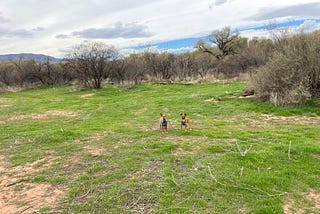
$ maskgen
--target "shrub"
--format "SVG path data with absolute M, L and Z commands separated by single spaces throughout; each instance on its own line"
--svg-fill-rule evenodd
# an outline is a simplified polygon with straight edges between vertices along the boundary
M 266 101 L 268 100 L 275 105 L 281 105 L 302 104 L 311 98 L 319 97 L 320 83 L 320 42 L 319 31 L 311 34 L 307 34 L 301 33 L 287 39 L 287 43 L 282 49 L 275 52 L 267 64 L 259 69 L 252 81 L 256 96 L 258 99 Z

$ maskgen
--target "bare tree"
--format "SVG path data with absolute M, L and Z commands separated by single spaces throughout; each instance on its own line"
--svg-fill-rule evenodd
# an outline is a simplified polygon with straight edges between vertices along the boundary
M 131 55 L 125 59 L 126 67 L 125 74 L 125 78 L 127 82 L 131 85 L 135 85 L 141 83 L 145 78 L 147 71 L 142 55 Z
M 261 45 L 259 40 L 252 40 L 251 42 L 250 40 L 248 46 L 237 55 L 236 59 L 234 60 L 238 62 L 238 63 L 242 73 L 248 72 L 251 78 L 257 67 L 261 66 L 266 64 L 270 55 L 271 55 L 269 51 L 265 50 Z M 271 45 L 273 45 L 272 42 Z
M 179 80 L 186 80 L 189 78 L 197 77 L 195 76 L 197 75 L 196 70 L 197 70 L 195 57 L 190 53 L 183 53 L 185 54 L 180 54 L 175 57 L 175 69 Z
M 215 71 L 214 67 L 215 67 L 214 63 L 215 59 L 207 55 L 201 54 L 202 55 L 198 55 L 195 60 L 197 70 L 196 70 L 199 76 L 203 79 L 207 77 L 210 73 L 211 72 Z
M 155 78 L 157 80 L 164 80 L 172 82 L 174 77 L 173 63 L 175 59 L 174 55 L 170 53 L 163 53 L 159 54 L 155 53 L 147 52 L 143 55 L 145 65 L 149 72 L 151 76 Z
M 117 50 L 113 46 L 109 46 L 101 42 L 85 42 L 75 47 L 67 57 L 69 66 L 68 67 L 72 69 L 73 72 L 76 76 L 86 87 L 98 89 L 102 87 L 102 81 L 108 79 L 110 75 L 112 69 L 113 69 L 117 59 L 119 58 L 119 54 Z
M 0 66 L 0 86 L 8 86 L 13 85 L 16 81 L 16 77 L 15 73 L 16 73 L 13 65 L 11 64 L 5 63 L 1 63 Z
M 214 56 L 219 60 L 222 59 L 228 55 L 232 55 L 236 53 L 239 46 L 239 32 L 231 32 L 231 28 L 230 27 L 226 27 L 221 30 L 216 30 L 212 32 L 209 36 L 209 41 L 214 44 L 217 48 L 215 48 L 207 44 L 202 40 L 199 40 L 196 46 L 197 49 L 203 52 L 208 53 Z
M 40 81 L 39 80 L 37 76 L 37 73 L 40 73 L 43 65 L 41 63 L 39 64 L 37 63 L 33 60 L 27 60 L 19 59 L 19 60 L 14 62 L 15 67 L 21 80 L 20 84 L 26 86 L 28 86 L 36 83 Z
M 173 63 L 175 59 L 175 56 L 171 53 L 161 53 L 163 54 L 158 55 L 158 69 L 161 75 L 162 79 L 167 80 L 165 81 L 173 82 L 174 77 L 175 73 L 174 75 Z
M 111 73 L 109 77 L 111 81 L 112 82 L 118 84 L 124 84 L 126 77 L 126 73 L 128 64 L 126 60 L 124 59 L 120 59 L 119 61 L 118 59 L 114 65 L 114 68 L 113 68 Z
M 51 63 L 49 58 L 47 58 L 46 61 L 43 62 L 43 68 L 39 76 L 42 76 L 42 84 L 47 85 L 53 85 L 58 84 L 63 81 L 62 80 L 61 78 L 63 74 L 62 73 L 63 71 L 58 64 Z

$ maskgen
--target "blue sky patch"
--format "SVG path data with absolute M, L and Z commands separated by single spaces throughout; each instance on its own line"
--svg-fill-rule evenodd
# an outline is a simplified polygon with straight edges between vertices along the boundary
M 167 41 L 155 43 L 152 43 L 148 45 L 144 45 L 133 47 L 133 49 L 137 50 L 141 50 L 150 47 L 156 47 L 157 49 L 165 51 L 166 50 L 172 50 L 176 49 L 178 53 L 182 52 L 179 49 L 187 47 L 193 47 L 198 40 L 202 39 L 206 41 L 208 38 L 208 36 L 203 36 L 201 37 L 195 37 L 178 39 Z M 316 24 L 320 24 L 320 19 L 301 19 L 303 20 L 285 21 L 287 22 L 275 23 L 273 27 L 273 25 L 263 25 L 250 27 L 246 27 L 238 29 L 239 32 L 252 31 L 266 31 L 271 29 L 269 28 L 275 28 L 292 27 L 296 28 L 299 27 L 307 21 L 312 21 L 318 23 Z

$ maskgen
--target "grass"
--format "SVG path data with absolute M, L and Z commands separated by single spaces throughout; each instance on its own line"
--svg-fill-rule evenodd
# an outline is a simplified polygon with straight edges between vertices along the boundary
M 64 213 L 248 213 L 282 213 L 284 204 L 289 204 L 292 211 L 302 210 L 308 213 L 315 213 L 320 211 L 314 200 L 304 196 L 309 192 L 319 192 L 320 187 L 319 103 L 313 101 L 304 106 L 296 107 L 275 107 L 268 104 L 259 102 L 252 98 L 244 99 L 238 98 L 245 83 L 234 82 L 193 85 L 175 84 L 171 85 L 143 84 L 129 89 L 107 86 L 101 90 L 78 91 L 71 87 L 44 87 L 13 93 L 1 93 L 0 97 L 5 99 L 0 104 L 0 153 L 9 163 L 9 168 L 26 165 L 40 160 L 34 167 L 40 169 L 24 177 L 32 183 L 48 183 L 65 190 L 64 198 L 54 206 L 43 206 L 41 212 L 58 211 Z M 179 114 L 185 112 L 192 118 L 193 131 L 179 131 Z M 159 112 L 166 113 L 172 125 L 167 134 L 161 134 L 158 130 Z M 92 95 L 82 98 L 85 93 Z

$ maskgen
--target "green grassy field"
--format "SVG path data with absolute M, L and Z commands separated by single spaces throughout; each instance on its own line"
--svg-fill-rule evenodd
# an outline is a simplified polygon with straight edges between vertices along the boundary
M 139 85 L 129 89 L 107 86 L 101 90 L 79 91 L 72 87 L 44 87 L 17 92 L 0 94 L 0 177 L 8 181 L 0 183 L 3 189 L 0 193 L 4 208 L 26 213 L 36 210 L 40 213 L 235 213 L 320 213 L 320 102 L 313 101 L 302 107 L 276 107 L 257 101 L 253 98 L 239 98 L 245 83 L 234 82 L 193 85 L 176 84 L 170 85 L 147 84 Z M 168 133 L 162 135 L 159 131 L 158 119 L 161 112 L 167 114 L 170 124 Z M 192 131 L 180 130 L 179 114 L 186 112 L 192 121 Z M 32 198 L 26 196 L 38 187 L 43 187 L 44 192 Z M 56 196 L 50 202 L 49 195 Z

